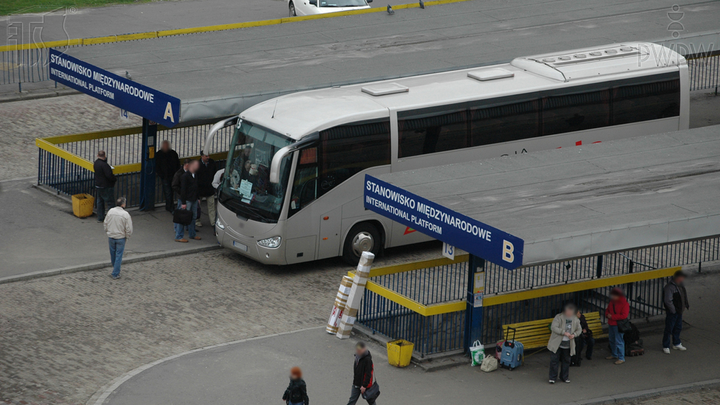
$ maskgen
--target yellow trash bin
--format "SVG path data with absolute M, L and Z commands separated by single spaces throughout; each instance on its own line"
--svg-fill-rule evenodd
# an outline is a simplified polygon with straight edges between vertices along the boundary
M 414 343 L 401 339 L 393 341 L 387 343 L 388 359 L 390 365 L 397 367 L 406 367 L 410 364 L 414 347 Z
M 94 197 L 89 194 L 77 194 L 72 196 L 72 202 L 73 212 L 76 217 L 81 218 L 90 217 L 93 213 L 94 201 Z

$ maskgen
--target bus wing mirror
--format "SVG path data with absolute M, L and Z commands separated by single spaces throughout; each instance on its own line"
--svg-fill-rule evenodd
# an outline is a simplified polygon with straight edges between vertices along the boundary
M 219 130 L 228 126 L 236 125 L 239 120 L 239 116 L 228 118 L 219 122 L 215 123 L 210 129 L 206 138 L 203 149 L 204 153 L 209 155 L 213 140 L 215 135 Z
M 280 182 L 280 171 L 283 159 L 293 152 L 313 143 L 315 143 L 319 138 L 319 133 L 314 133 L 293 144 L 284 147 L 277 151 L 272 159 L 269 178 L 270 182 L 276 184 Z

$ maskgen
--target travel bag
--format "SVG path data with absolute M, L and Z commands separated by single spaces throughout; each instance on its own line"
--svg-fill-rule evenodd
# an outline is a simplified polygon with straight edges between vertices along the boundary
M 501 353 L 499 361 L 500 366 L 510 368 L 508 369 L 513 370 L 521 365 L 524 358 L 524 345 L 515 339 L 516 333 L 516 328 L 507 327 L 505 339 L 501 348 Z M 509 339 L 510 330 L 513 330 L 513 338 Z
M 192 211 L 185 209 L 181 209 L 179 208 L 174 211 L 173 216 L 173 222 L 184 226 L 191 225 L 193 215 Z

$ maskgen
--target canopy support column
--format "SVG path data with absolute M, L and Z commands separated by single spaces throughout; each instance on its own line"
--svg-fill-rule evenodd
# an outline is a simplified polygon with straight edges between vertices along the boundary
M 483 299 L 485 284 L 485 260 L 481 258 L 471 254 L 468 263 L 468 277 L 466 307 L 465 332 L 465 343 L 464 348 L 466 352 L 471 345 L 477 340 L 482 341 L 483 315 L 482 299 Z
M 142 132 L 142 154 L 143 156 L 141 164 L 140 183 L 140 201 L 139 210 L 144 211 L 153 210 L 155 206 L 155 180 L 156 176 L 155 167 L 155 152 L 157 129 L 158 124 L 143 117 Z

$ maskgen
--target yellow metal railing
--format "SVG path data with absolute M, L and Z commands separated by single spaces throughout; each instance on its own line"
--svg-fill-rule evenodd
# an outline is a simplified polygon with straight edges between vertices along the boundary
M 671 276 L 682 267 L 671 267 L 660 269 L 652 270 L 597 279 L 580 281 L 565 284 L 544 286 L 540 288 L 493 295 L 487 295 L 483 297 L 483 306 L 486 307 L 539 298 L 618 285 L 662 278 Z M 466 300 L 447 302 L 429 305 L 425 305 L 379 284 L 369 280 L 366 285 L 366 289 L 389 300 L 425 317 L 461 311 L 466 309 Z M 466 261 L 469 255 L 462 255 L 453 260 L 443 258 L 377 268 L 370 271 L 370 278 L 446 265 Z M 354 272 L 350 271 L 347 275 L 354 276 Z

